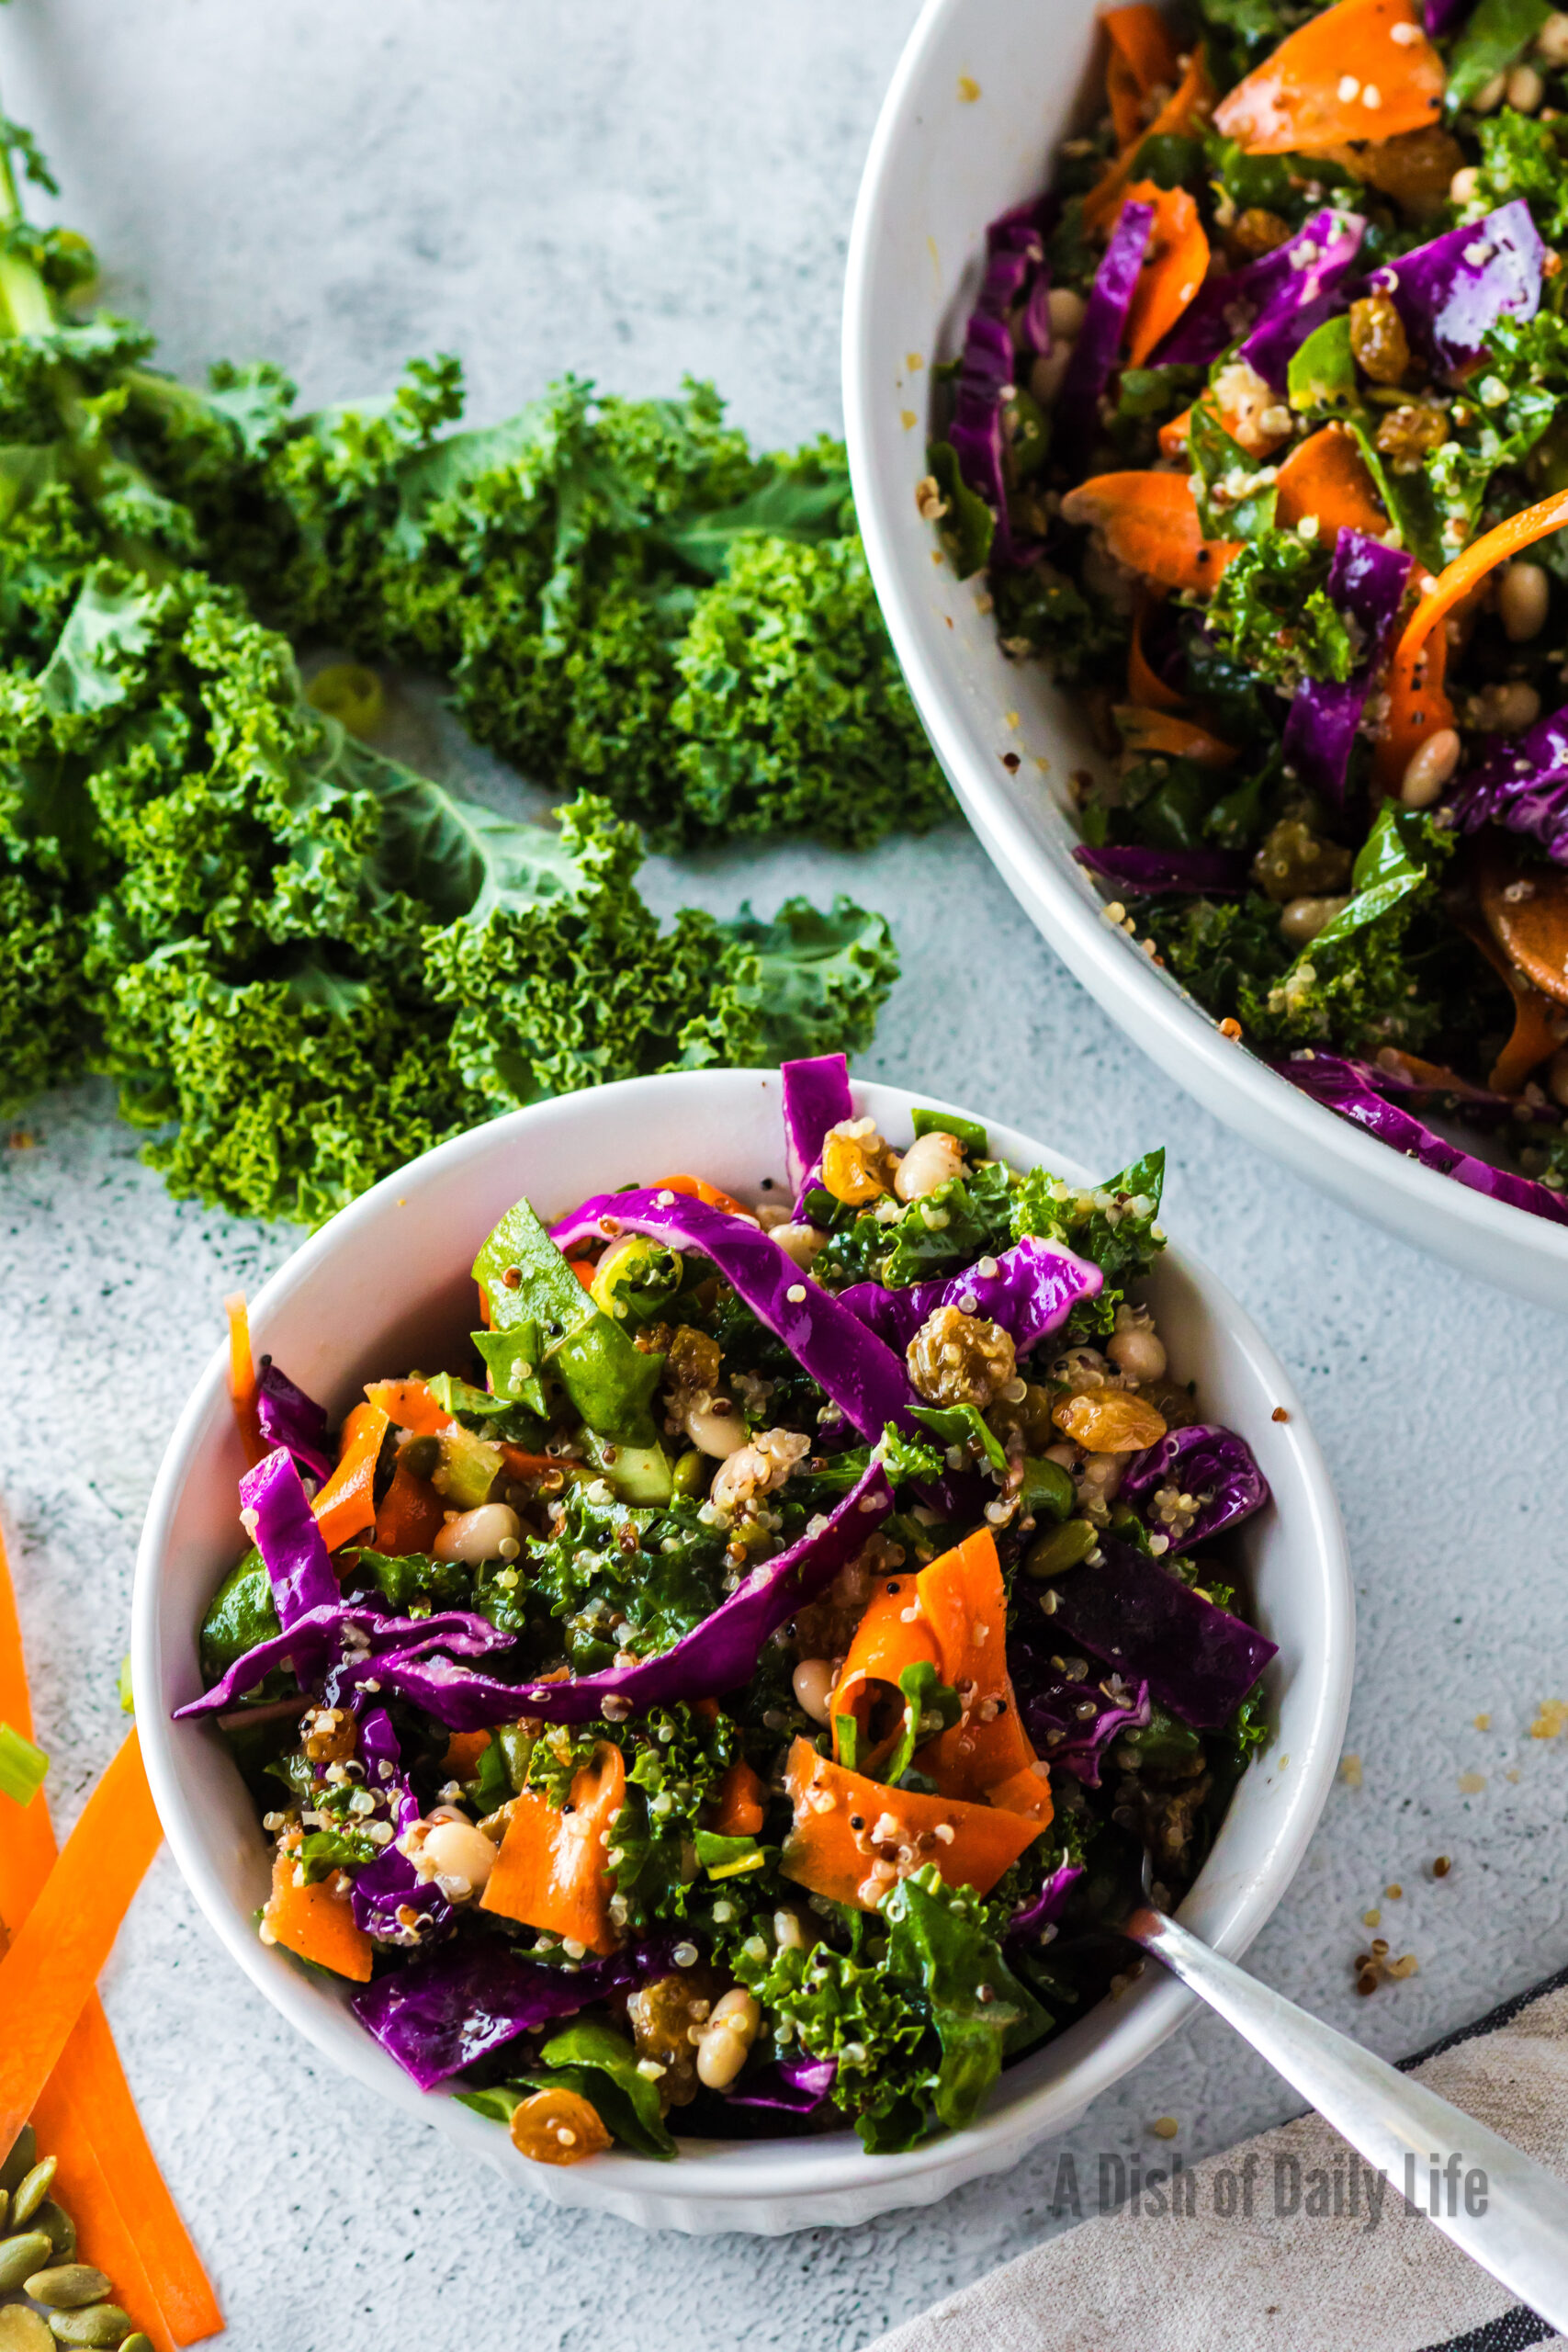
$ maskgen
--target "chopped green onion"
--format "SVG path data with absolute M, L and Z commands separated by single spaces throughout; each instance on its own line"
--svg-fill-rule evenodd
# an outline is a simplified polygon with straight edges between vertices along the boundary
M 734 1860 L 708 1867 L 707 1875 L 711 1880 L 720 1881 L 763 1867 L 767 1860 L 765 1852 L 761 1848 Z
M 49 1758 L 30 1741 L 6 1724 L 0 1723 L 0 1792 L 19 1806 L 26 1807 L 40 1789 L 49 1770 Z

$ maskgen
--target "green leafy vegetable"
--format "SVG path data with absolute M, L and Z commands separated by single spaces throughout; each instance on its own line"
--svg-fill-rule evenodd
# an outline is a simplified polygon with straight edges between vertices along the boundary
M 50 1769 L 50 1758 L 33 1742 L 6 1724 L 0 1721 L 0 1795 L 21 1808 L 28 1804 L 42 1785 Z
M 1333 548 L 1303 539 L 1292 531 L 1268 530 L 1230 563 L 1214 592 L 1206 616 L 1209 633 L 1242 668 L 1269 682 L 1283 694 L 1292 694 L 1303 678 L 1346 680 L 1355 663 L 1355 650 L 1344 620 L 1328 598 L 1325 586 Z
M 1532 43 L 1551 13 L 1550 0 L 1480 0 L 1456 41 L 1449 64 L 1446 103 L 1450 115 L 1468 105 L 1488 82 L 1513 64 Z

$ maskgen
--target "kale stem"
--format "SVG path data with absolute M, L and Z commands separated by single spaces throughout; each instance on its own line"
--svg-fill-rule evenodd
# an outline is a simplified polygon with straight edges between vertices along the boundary
M 0 250 L 0 301 L 9 331 L 22 336 L 41 335 L 51 332 L 57 323 L 53 304 L 48 288 L 34 265 L 8 245 Z M 0 234 L 19 227 L 24 218 L 9 147 L 0 141 Z

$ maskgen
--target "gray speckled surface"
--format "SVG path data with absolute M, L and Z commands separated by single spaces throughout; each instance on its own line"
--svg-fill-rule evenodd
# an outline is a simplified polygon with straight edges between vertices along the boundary
M 383 388 L 409 351 L 452 346 L 471 363 L 477 415 L 492 416 L 568 365 L 626 390 L 669 389 L 685 368 L 714 374 L 754 433 L 789 440 L 837 423 L 838 308 L 845 234 L 863 143 L 912 10 L 908 0 L 19 0 L 0 17 L 0 82 L 8 109 L 36 123 L 123 302 L 150 315 L 179 365 L 265 353 L 294 368 L 311 399 Z M 1392 2054 L 1410 2050 L 1568 1960 L 1568 1742 L 1527 1736 L 1539 1702 L 1567 1694 L 1562 1323 L 1431 1263 L 1337 1211 L 1228 1137 L 1118 1035 L 1045 951 L 967 835 L 957 830 L 859 862 L 801 850 L 649 874 L 661 907 L 850 887 L 896 917 L 907 971 L 865 1068 L 998 1113 L 1110 1169 L 1162 1138 L 1172 1151 L 1167 1223 L 1221 1268 L 1301 1379 L 1342 1496 L 1356 1563 L 1361 1652 L 1348 1746 L 1363 1758 L 1363 1785 L 1337 1788 L 1302 1874 L 1252 1956 L 1261 1974 Z M 107 2001 L 153 2138 L 220 2284 L 237 2352 L 528 2342 L 688 2352 L 732 2345 L 852 2347 L 1047 2231 L 1057 2147 L 930 2211 L 786 2242 L 649 2240 L 617 2224 L 521 2200 L 318 2064 L 221 1955 L 164 1855 L 134 1908 L 106 1979 Z M 0 1475 L 56 1809 L 68 1821 L 120 1732 L 114 1697 L 139 1518 L 166 1433 L 220 1324 L 219 1294 L 275 1267 L 292 1238 L 169 1201 L 96 1091 L 43 1102 L 24 1123 L 37 1146 L 0 1156 Z M 1289 2113 L 1291 2098 L 1214 2022 L 1179 2035 L 1071 2136 L 1081 2174 L 1174 2114 L 1189 2157 Z M 1420 1974 L 1362 2003 L 1350 1984 L 1362 1913 L 1396 1879 L 1382 1933 L 1420 1957 Z M 427 716 L 413 723 L 452 757 L 451 732 Z M 1456 1859 L 1440 1886 L 1426 1871 L 1439 1850 Z

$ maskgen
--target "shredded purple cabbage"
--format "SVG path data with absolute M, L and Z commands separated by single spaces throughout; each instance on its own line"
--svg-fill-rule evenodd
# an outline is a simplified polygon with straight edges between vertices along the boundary
M 1534 316 L 1540 302 L 1545 249 L 1525 198 L 1516 198 L 1472 225 L 1459 227 L 1374 270 L 1366 280 L 1368 288 L 1391 293 L 1412 349 L 1437 369 L 1450 376 L 1461 374 L 1481 351 L 1485 336 L 1504 312 L 1527 321 Z
M 759 2067 L 727 2095 L 727 2103 L 733 2107 L 773 2110 L 797 2116 L 815 2115 L 828 2099 L 836 2081 L 837 2059 L 829 2057 L 821 2059 L 801 2058 L 775 2059 Z
M 355 1872 L 351 1900 L 354 1917 L 361 1930 L 383 1941 L 429 1947 L 452 1930 L 455 1910 L 434 1879 L 422 1879 L 413 1863 L 392 1844 Z M 377 1706 L 364 1713 L 359 1724 L 359 1746 L 369 1790 L 391 1801 L 394 1831 L 400 1837 L 420 1817 L 421 1806 L 402 1769 L 400 1745 L 387 1710 Z
M 327 1674 L 364 1679 L 361 1669 L 373 1672 L 372 1659 L 417 1641 L 436 1641 L 467 1656 L 479 1656 L 512 1645 L 513 1638 L 473 1611 L 442 1611 L 424 1618 L 392 1618 L 369 1603 L 345 1603 L 341 1599 L 298 1614 L 288 1629 L 253 1647 L 233 1663 L 212 1689 L 174 1712 L 178 1719 L 222 1713 L 280 1666 L 290 1665 L 304 1686 Z M 335 1667 L 325 1665 L 335 1649 L 341 1662 Z
M 922 1434 L 911 1412 L 913 1397 L 902 1362 L 833 1296 L 806 1277 L 778 1244 L 750 1221 L 669 1191 L 641 1191 L 594 1196 L 550 1229 L 560 1249 L 633 1232 L 706 1257 L 760 1321 L 781 1340 L 796 1362 L 840 1408 L 862 1436 L 874 1444 L 889 1421 L 917 1439 Z
M 1140 846 L 1095 847 L 1078 842 L 1073 850 L 1074 858 L 1091 874 L 1111 884 L 1123 895 L 1149 896 L 1171 894 L 1238 895 L 1247 889 L 1247 860 L 1242 854 L 1205 850 L 1167 850 Z
M 272 1447 L 287 1447 L 302 1475 L 308 1473 L 324 1483 L 336 1465 L 327 1445 L 328 1418 L 324 1409 L 288 1378 L 269 1357 L 263 1357 L 256 1387 L 256 1417 L 261 1434 Z
M 1539 842 L 1556 864 L 1568 865 L 1568 708 L 1566 705 L 1517 737 L 1490 739 L 1479 763 L 1459 777 L 1448 797 L 1448 805 L 1460 829 L 1470 834 L 1489 821 Z
M 1314 1100 L 1407 1156 L 1482 1194 L 1561 1224 L 1568 1224 L 1568 1201 L 1545 1185 L 1480 1160 L 1441 1136 L 1409 1112 L 1386 1100 L 1381 1089 L 1389 1082 L 1388 1074 L 1364 1062 L 1308 1049 L 1274 1062 L 1271 1067 Z
M 242 1520 L 266 1566 L 280 1626 L 288 1633 L 318 1609 L 338 1605 L 341 1596 L 333 1563 L 288 1447 L 280 1446 L 242 1477 L 239 1487 Z
M 1144 1684 L 1156 1701 L 1197 1730 L 1217 1730 L 1230 1718 L 1278 1647 L 1244 1621 L 1207 1600 L 1154 1559 L 1107 1533 L 1100 1534 L 1101 1564 L 1071 1569 L 1051 1583 L 1056 1607 L 1048 1622 L 1058 1644 L 1065 1639 L 1089 1651 L 1129 1683 Z
M 766 1639 L 859 1555 L 872 1532 L 893 1508 L 893 1493 L 881 1465 L 874 1463 L 831 1513 L 774 1558 L 753 1569 L 739 1588 L 695 1628 L 659 1656 L 567 1681 L 513 1683 L 479 1674 L 442 1652 L 460 1646 L 437 1636 L 380 1653 L 352 1672 L 409 1700 L 454 1731 L 476 1730 L 530 1714 L 562 1723 L 587 1722 L 606 1713 L 606 1702 L 627 1713 L 722 1693 L 750 1679 Z
M 350 2003 L 360 2021 L 425 2092 L 526 2031 L 547 2026 L 671 1969 L 672 1945 L 668 1939 L 652 1939 L 602 1959 L 582 1962 L 570 1970 L 519 1957 L 499 1939 L 466 1941 L 461 1950 L 446 1950 L 378 1978 L 354 1995 Z
M 1305 679 L 1298 688 L 1287 718 L 1282 747 L 1284 759 L 1302 782 L 1322 792 L 1338 808 L 1344 806 L 1351 751 L 1371 683 L 1386 654 L 1415 559 L 1347 526 L 1339 531 L 1326 584 L 1326 596 L 1348 625 L 1360 657 L 1347 681 Z
M 1066 1322 L 1077 1300 L 1097 1295 L 1104 1284 L 1100 1268 L 1059 1245 L 1028 1238 L 993 1261 L 996 1271 L 987 1276 L 972 1268 L 952 1277 L 890 1290 L 874 1283 L 855 1284 L 837 1294 L 839 1304 L 901 1354 L 931 1313 L 948 1305 L 998 1324 L 1011 1334 L 1017 1353 L 1021 1356 Z
M 1348 278 L 1367 225 L 1361 218 L 1325 207 L 1313 214 L 1288 241 L 1238 270 L 1206 281 L 1179 322 L 1152 355 L 1152 365 L 1209 364 L 1241 336 L 1238 357 L 1246 360 L 1277 390 L 1286 388 L 1290 358 L 1315 328 L 1347 305 Z
M 1147 202 L 1129 201 L 1122 206 L 1093 281 L 1082 325 L 1060 387 L 1055 413 L 1059 454 L 1069 466 L 1089 449 L 1100 430 L 1100 401 L 1119 356 L 1155 214 L 1155 208 Z
M 1217 1424 L 1195 1424 L 1169 1430 L 1164 1439 L 1132 1460 L 1122 1478 L 1119 1498 L 1136 1508 L 1152 1533 L 1169 1536 L 1169 1557 L 1212 1540 L 1225 1528 L 1251 1516 L 1269 1499 L 1269 1487 L 1245 1438 Z M 1200 1507 L 1188 1532 L 1176 1537 L 1154 1509 L 1154 1497 L 1161 1488 L 1172 1486 L 1192 1496 Z
M 1470 0 L 1424 0 L 1423 19 L 1427 36 L 1435 40 L 1451 31 L 1467 11 Z
M 1012 1914 L 1004 1931 L 1004 1942 L 1037 1942 L 1059 1919 L 1073 1887 L 1087 1874 L 1082 1864 L 1065 1861 L 1050 1873 L 1030 1903 Z M 1144 1720 L 1147 1720 L 1146 1706 Z
M 854 1116 L 845 1055 L 839 1054 L 783 1063 L 783 1112 L 790 1175 L 796 1193 L 795 1216 L 802 1218 L 806 1193 L 820 1182 L 822 1149 L 829 1130 Z
M 1008 1641 L 1009 1668 L 1020 1716 L 1036 1751 L 1050 1766 L 1070 1771 L 1085 1787 L 1100 1787 L 1102 1758 L 1111 1742 L 1123 1729 L 1143 1727 L 1151 1720 L 1147 1682 L 1108 1677 L 1105 1683 L 1087 1678 L 1070 1679 L 1052 1660 L 1061 1654 L 1061 1636 L 1055 1631 L 1056 1619 L 1026 1605 L 1020 1610 Z
M 1015 385 L 1018 350 L 1028 354 L 1049 349 L 1048 280 L 1042 224 L 1043 205 L 1031 202 L 999 216 L 987 229 L 987 265 L 980 291 L 967 323 L 949 435 L 964 481 L 991 507 L 997 521 L 989 558 L 992 568 L 1023 568 L 1039 559 L 1040 546 L 1013 538 L 1008 505 L 1004 419 L 1005 397 Z

